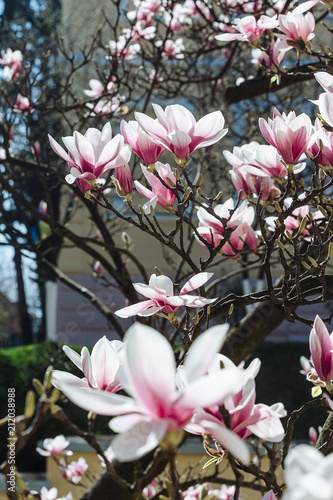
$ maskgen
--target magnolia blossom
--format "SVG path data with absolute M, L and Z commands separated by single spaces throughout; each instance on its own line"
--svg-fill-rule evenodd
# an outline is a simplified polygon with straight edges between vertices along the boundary
M 12 51 L 9 47 L 6 51 L 1 52 L 0 64 L 5 66 L 4 71 L 4 76 L 10 79 L 14 78 L 21 70 L 23 57 L 22 52 L 19 50 Z
M 333 380 L 333 333 L 330 335 L 324 323 L 318 315 L 317 315 L 315 319 L 313 327 L 310 333 L 310 349 L 313 365 L 320 379 L 325 382 Z
M 164 21 L 165 25 L 169 27 L 171 31 L 175 33 L 175 32 L 179 31 L 183 28 L 185 24 L 190 24 L 191 20 L 188 14 L 188 9 L 184 5 L 176 3 L 173 6 L 172 12 L 166 11 L 164 14 Z
M 131 153 L 129 146 L 125 145 L 123 137 L 119 134 L 112 138 L 111 124 L 107 123 L 100 132 L 97 128 L 89 128 L 84 135 L 76 131 L 72 136 L 62 137 L 63 142 L 68 149 L 68 153 L 49 135 L 50 144 L 55 153 L 68 163 L 71 172 L 65 177 L 67 182 L 71 184 L 78 179 L 93 182 L 108 170 L 122 166 L 128 163 Z
M 56 456 L 60 454 L 64 453 L 65 448 L 70 444 L 63 435 L 59 435 L 54 438 L 48 438 L 43 441 L 43 447 L 46 449 L 42 449 L 38 447 L 36 449 L 39 454 L 43 456 Z M 66 454 L 71 456 L 72 452 L 71 451 L 67 451 Z
M 20 93 L 17 95 L 13 109 L 14 112 L 18 113 L 22 113 L 27 112 L 31 113 L 35 110 L 31 106 L 29 99 L 27 97 L 23 97 Z
M 149 170 L 141 164 L 141 168 L 144 175 L 152 190 L 150 190 L 144 186 L 138 181 L 134 181 L 137 191 L 150 200 L 150 201 L 143 206 L 143 209 L 146 214 L 150 214 L 150 207 L 156 208 L 156 204 L 166 209 L 172 208 L 175 204 L 177 199 L 175 194 L 163 184 L 157 176 L 149 171 Z M 155 170 L 167 186 L 174 187 L 176 184 L 176 178 L 169 164 L 163 164 L 158 161 L 155 165 Z
M 240 33 L 227 33 L 215 36 L 215 38 L 220 41 L 227 41 L 239 39 L 239 40 L 251 42 L 257 41 L 265 30 L 270 30 L 276 28 L 279 24 L 276 16 L 270 16 L 261 15 L 258 20 L 253 16 L 246 16 L 242 18 L 236 18 L 234 25 L 234 28 Z
M 123 343 L 117 340 L 109 341 L 104 335 L 93 347 L 91 354 L 87 348 L 83 347 L 80 354 L 69 347 L 65 345 L 63 349 L 66 354 L 71 360 L 84 374 L 85 378 L 81 379 L 69 373 L 56 370 L 52 372 L 52 381 L 54 385 L 60 387 L 63 382 L 74 387 L 88 387 L 113 393 L 121 389 L 121 385 L 118 378 L 118 372 L 121 361 L 121 354 Z
M 40 491 L 40 496 L 41 500 L 56 500 L 58 497 L 58 492 L 57 488 L 54 487 L 48 490 L 45 486 L 43 486 Z
M 298 230 L 301 224 L 302 219 L 309 214 L 309 205 L 304 205 L 300 207 L 293 210 L 292 214 L 288 216 L 284 219 L 285 231 L 293 234 L 293 232 Z M 273 217 L 267 217 L 265 220 L 268 226 L 271 231 L 275 231 L 276 227 L 275 221 L 277 220 L 277 217 L 271 216 Z M 287 209 L 292 205 L 293 199 L 288 197 L 284 201 L 284 207 Z M 302 232 L 304 239 L 307 239 L 310 233 L 307 228 L 307 223 Z M 315 213 L 315 219 L 317 216 Z
M 175 296 L 173 283 L 169 277 L 163 275 L 157 276 L 154 274 L 150 277 L 149 284 L 135 283 L 133 285 L 137 292 L 149 299 L 145 301 L 126 307 L 115 312 L 115 315 L 126 318 L 136 315 L 143 316 L 150 316 L 161 311 L 166 314 L 170 314 L 176 312 L 181 306 L 192 307 L 190 308 L 202 307 L 215 301 L 217 299 L 209 299 L 199 296 L 191 295 L 188 293 L 202 286 L 214 275 L 210 273 L 203 272 L 196 275 L 186 282 L 179 292 L 179 296 Z
M 106 89 L 103 83 L 96 79 L 90 79 L 89 81 L 89 85 L 91 89 L 92 90 L 83 90 L 84 93 L 88 96 L 93 98 L 95 97 L 99 97 L 104 94 L 112 94 L 114 91 L 116 86 L 114 76 L 108 84 L 107 83 Z
M 79 457 L 78 461 L 73 461 L 69 464 L 66 464 L 63 460 L 59 461 L 60 471 L 63 477 L 71 481 L 75 484 L 79 483 L 83 475 L 86 471 L 88 469 L 88 465 L 86 461 L 83 457 Z
M 122 119 L 120 127 L 121 131 L 126 143 L 131 147 L 133 152 L 142 159 L 143 162 L 148 165 L 156 163 L 156 162 L 164 150 L 165 152 L 165 147 L 157 144 L 150 139 L 143 131 L 137 122 L 133 120 L 128 122 Z
M 178 39 L 174 41 L 175 40 L 167 39 L 166 41 L 158 40 L 155 44 L 156 47 L 161 47 L 162 49 L 162 57 L 166 59 L 184 59 L 184 51 L 185 49 L 182 38 L 178 38 Z
M 331 500 L 333 497 L 333 453 L 326 456 L 322 455 L 320 451 L 309 445 L 301 444 L 296 447 L 289 452 L 285 460 L 285 478 L 287 490 L 283 497 L 283 500 Z
M 110 54 L 110 58 L 114 57 L 118 57 L 122 59 L 129 60 L 133 59 L 141 50 L 140 44 L 136 43 L 132 44 L 130 43 L 130 39 L 124 35 L 120 35 L 117 41 L 110 40 L 109 44 Z
M 142 128 L 155 143 L 163 147 L 174 154 L 177 158 L 185 161 L 195 150 L 215 144 L 227 133 L 227 129 L 223 129 L 224 123 L 224 117 L 220 111 L 213 112 L 203 117 L 197 122 L 191 112 L 181 105 L 170 105 L 166 107 L 165 112 L 158 104 L 153 105 L 157 120 L 138 112 L 135 113 L 135 117 Z
M 125 198 L 132 193 L 133 187 L 133 183 L 132 176 L 130 168 L 128 164 L 116 168 L 115 171 L 116 177 L 112 176 L 112 179 L 115 185 L 116 189 L 118 195 Z
M 309 11 L 306 15 L 300 14 L 302 13 L 296 14 L 293 12 L 289 12 L 285 15 L 281 13 L 278 18 L 279 24 L 279 29 L 284 33 L 278 35 L 280 39 L 285 40 L 291 42 L 296 42 L 301 39 L 305 42 L 309 41 L 313 39 L 315 35 L 313 32 L 315 28 L 315 20 L 313 15 Z
M 223 254 L 233 256 L 244 248 L 244 242 L 253 250 L 257 250 L 257 239 L 256 234 L 251 226 L 255 215 L 253 207 L 249 206 L 246 200 L 242 202 L 236 210 L 234 210 L 234 202 L 231 197 L 225 203 L 218 205 L 214 209 L 214 215 L 208 213 L 206 209 L 202 207 L 199 208 L 198 213 L 199 224 L 197 231 L 204 240 L 213 245 L 214 248 L 219 245 L 224 236 L 225 228 L 234 229 L 228 242 L 224 243 L 220 250 Z M 205 245 L 198 237 L 199 244 Z M 231 216 L 229 212 L 234 211 Z
M 123 29 L 123 34 L 127 37 L 125 38 L 130 39 L 133 41 L 139 41 L 143 39 L 148 40 L 150 40 L 154 38 L 156 34 L 156 27 L 154 26 L 147 26 L 145 21 L 137 21 L 135 25 L 134 25 L 132 29 L 127 28 Z
M 284 57 L 285 53 L 282 49 L 284 46 L 279 38 L 278 40 L 271 42 L 268 53 L 260 49 L 253 49 L 252 54 L 253 58 L 251 62 L 259 66 L 263 61 L 267 67 L 273 70 L 279 67 Z
M 156 447 L 165 438 L 167 447 L 167 432 L 172 431 L 181 431 L 196 410 L 216 404 L 221 405 L 226 398 L 238 391 L 243 386 L 244 373 L 238 368 L 226 368 L 211 374 L 207 374 L 208 369 L 216 354 L 220 349 L 228 329 L 227 325 L 213 327 L 199 336 L 191 346 L 184 362 L 184 368 L 187 378 L 191 382 L 182 390 L 176 388 L 176 370 L 173 350 L 166 338 L 155 330 L 141 324 L 135 324 L 126 333 L 124 338 L 125 350 L 120 375 L 123 386 L 129 396 L 115 394 L 84 387 L 74 387 L 64 381 L 58 386 L 70 400 L 84 409 L 103 415 L 120 415 L 109 422 L 111 429 L 120 434 L 113 439 L 112 447 L 118 460 L 126 462 L 138 459 Z M 228 429 L 224 429 L 224 444 L 235 457 L 247 464 L 249 458 L 249 451 L 246 444 Z
M 262 134 L 266 141 L 277 149 L 285 163 L 295 165 L 311 144 L 310 141 L 312 133 L 312 126 L 310 118 L 304 113 L 296 117 L 295 113 L 289 113 L 289 115 L 282 114 L 274 107 L 273 114 L 273 121 L 269 117 L 267 122 L 262 118 L 259 119 L 259 126 Z
M 114 114 L 118 115 L 123 113 L 127 111 L 127 108 L 123 104 L 124 96 L 114 95 L 110 100 L 106 100 L 102 99 L 95 104 L 89 102 L 85 104 L 88 109 L 89 107 L 89 116 L 101 116 L 110 114 Z
M 283 439 L 284 431 L 280 419 L 286 416 L 286 411 L 281 403 L 277 403 L 270 407 L 264 404 L 255 404 L 256 395 L 254 379 L 260 368 L 260 361 L 256 358 L 245 371 L 244 385 L 241 390 L 224 401 L 224 406 L 228 410 L 230 417 L 230 427 L 232 431 L 238 435 L 241 439 L 245 439 L 253 433 L 259 438 L 273 442 L 279 442 Z M 186 426 L 186 430 L 195 434 L 203 434 L 208 431 L 217 441 L 221 432 L 226 427 L 218 406 L 212 406 L 212 407 L 197 411 L 194 415 L 190 423 Z M 220 365 L 231 368 L 236 366 L 225 356 L 221 355 L 217 355 L 215 361 L 212 365 L 209 372 L 213 373 L 220 370 Z M 182 384 L 186 383 L 183 379 Z

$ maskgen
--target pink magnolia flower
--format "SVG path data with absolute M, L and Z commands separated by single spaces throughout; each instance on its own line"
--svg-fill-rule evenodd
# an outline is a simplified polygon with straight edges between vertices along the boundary
M 256 358 L 244 372 L 245 377 L 242 389 L 233 395 L 225 399 L 224 404 L 230 415 L 230 427 L 232 431 L 238 435 L 241 439 L 245 439 L 252 434 L 254 434 L 262 439 L 274 442 L 279 442 L 283 439 L 284 433 L 284 428 L 279 420 L 287 414 L 282 404 L 278 403 L 270 407 L 264 404 L 255 404 L 256 395 L 254 378 L 257 374 L 260 368 L 260 362 Z M 202 434 L 206 431 L 218 440 L 218 436 L 225 426 L 224 420 L 217 405 L 197 411 L 194 415 L 190 423 L 186 426 L 186 430 L 195 434 Z M 211 368 L 210 372 L 221 370 L 220 366 L 236 367 L 229 359 L 222 355 L 216 355 L 215 363 Z
M 141 50 L 140 44 L 136 43 L 132 44 L 130 43 L 130 39 L 124 35 L 120 35 L 117 41 L 112 41 L 114 40 L 109 41 L 110 58 L 114 57 L 118 57 L 125 60 L 131 60 L 135 58 L 135 57 Z
M 6 51 L 2 51 L 0 60 L 0 64 L 5 66 L 4 73 L 5 77 L 11 79 L 15 77 L 21 71 L 22 65 L 23 56 L 21 51 L 19 50 L 12 51 L 9 47 Z
M 17 94 L 16 100 L 13 109 L 14 112 L 18 113 L 22 113 L 27 112 L 31 113 L 35 110 L 31 106 L 29 99 L 27 97 L 23 97 L 21 94 Z
M 157 144 L 150 139 L 143 131 L 137 122 L 133 120 L 128 122 L 128 123 L 124 120 L 121 121 L 120 129 L 126 143 L 131 147 L 133 152 L 147 165 L 156 163 L 156 162 L 164 150 L 165 152 L 165 147 Z
M 123 113 L 126 108 L 123 103 L 124 98 L 123 96 L 115 95 L 109 100 L 101 99 L 95 104 L 87 102 L 85 105 L 90 110 L 89 113 L 90 116 L 102 116 L 112 114 L 120 115 L 118 114 Z
M 171 314 L 175 312 L 182 306 L 190 307 L 194 308 L 198 307 L 202 307 L 215 301 L 217 299 L 209 299 L 199 296 L 191 295 L 188 293 L 202 286 L 214 275 L 206 272 L 197 274 L 187 281 L 180 291 L 179 296 L 175 296 L 173 283 L 169 277 L 163 275 L 157 276 L 154 274 L 150 277 L 149 284 L 135 283 L 133 285 L 137 292 L 149 299 L 145 301 L 123 308 L 115 312 L 116 316 L 127 318 L 135 315 L 144 316 L 150 316 L 161 311 L 166 314 Z
M 273 111 L 273 121 L 269 117 L 267 122 L 262 118 L 259 119 L 259 126 L 262 134 L 266 141 L 277 149 L 285 163 L 292 165 L 298 162 L 298 161 L 311 144 L 310 141 L 312 134 L 312 126 L 310 118 L 304 113 L 296 117 L 296 114 L 281 115 L 276 108 Z
M 56 500 L 58 497 L 58 492 L 57 488 L 54 487 L 49 489 L 49 490 L 44 486 L 43 486 L 40 491 L 40 496 L 41 500 Z
M 323 382 L 330 381 L 333 379 L 333 334 L 330 335 L 324 323 L 318 315 L 317 315 L 315 319 L 313 327 L 310 333 L 310 349 L 313 365 L 319 377 Z
M 313 15 L 309 11 L 306 15 L 300 14 L 296 14 L 293 12 L 288 12 L 286 15 L 280 14 L 278 19 L 279 23 L 279 29 L 284 33 L 278 35 L 280 39 L 285 40 L 291 42 L 296 42 L 301 39 L 305 42 L 309 41 L 313 39 L 315 35 L 313 32 L 315 28 L 315 20 Z
M 238 39 L 243 41 L 247 41 L 251 43 L 257 41 L 265 30 L 269 30 L 273 29 L 277 27 L 279 23 L 276 16 L 270 16 L 261 15 L 258 20 L 253 16 L 249 15 L 242 18 L 236 18 L 234 25 L 234 27 L 239 33 L 227 33 L 219 35 L 215 37 L 218 41 L 229 41 Z
M 133 41 L 137 41 L 137 42 L 143 39 L 148 40 L 149 40 L 153 39 L 156 35 L 156 27 L 154 26 L 148 26 L 146 21 L 137 21 L 136 23 L 131 29 L 127 28 L 123 29 L 123 34 L 127 37 L 125 38 L 130 39 Z
M 94 273 L 98 274 L 96 275 L 101 275 L 103 268 L 103 266 L 100 261 L 96 261 L 93 267 Z
M 179 38 L 174 41 L 175 40 L 167 39 L 166 41 L 158 40 L 155 44 L 156 47 L 162 47 L 162 57 L 165 59 L 184 59 L 184 51 L 185 49 L 182 38 Z
M 63 435 L 59 435 L 54 438 L 48 438 L 43 441 L 43 447 L 46 449 L 42 449 L 38 447 L 36 449 L 39 454 L 43 456 L 56 456 L 60 454 L 64 453 L 65 448 L 70 444 Z M 69 451 L 65 454 L 70 455 L 73 453 Z
M 107 123 L 101 131 L 94 128 L 89 128 L 84 135 L 76 131 L 72 136 L 63 137 L 62 139 L 68 150 L 68 153 L 49 135 L 50 144 L 55 153 L 68 163 L 71 172 L 66 177 L 66 181 L 70 184 L 77 180 L 83 180 L 93 183 L 105 172 L 113 168 L 119 167 L 128 163 L 131 153 L 129 146 L 125 145 L 123 137 L 119 134 L 112 138 L 112 132 L 110 123 Z
M 154 329 L 137 323 L 128 330 L 124 338 L 125 347 L 121 376 L 121 380 L 126 391 L 130 396 L 119 395 L 81 387 L 73 387 L 65 383 L 61 383 L 61 389 L 72 402 L 89 411 L 104 415 L 120 415 L 109 422 L 111 429 L 120 434 L 113 439 L 112 447 L 118 460 L 125 462 L 137 459 L 154 449 L 162 441 L 169 431 L 181 431 L 191 417 L 195 409 L 221 403 L 230 395 L 239 390 L 243 383 L 243 373 L 239 368 L 226 369 L 207 375 L 207 370 L 216 353 L 220 350 L 228 329 L 227 325 L 213 327 L 198 337 L 190 348 L 184 363 L 184 368 L 190 382 L 182 391 L 176 388 L 176 370 L 173 350 L 166 338 Z M 225 445 L 235 457 L 247 464 L 249 458 L 249 449 L 232 431 L 225 429 Z
M 37 157 L 40 156 L 41 150 L 41 146 L 39 141 L 35 141 L 31 147 L 31 151 L 33 155 Z
M 252 54 L 253 58 L 251 62 L 259 66 L 263 61 L 267 67 L 273 70 L 277 67 L 279 67 L 285 55 L 285 51 L 281 50 L 284 46 L 279 38 L 278 40 L 271 42 L 268 53 L 260 49 L 253 49 Z
M 269 200 L 272 201 L 280 195 L 280 191 L 274 184 L 274 179 L 263 177 L 251 175 L 247 166 L 239 167 L 229 171 L 232 181 L 235 187 L 238 192 L 242 191 L 242 200 L 253 195 L 257 196 L 261 195 L 261 200 L 265 201 Z
M 80 458 L 76 461 L 72 461 L 71 463 L 67 465 L 65 470 L 64 472 L 66 479 L 70 480 L 75 484 L 79 483 L 81 479 L 83 474 L 85 473 L 88 468 L 88 465 L 86 461 L 83 457 L 78 457 Z
M 145 167 L 141 164 L 141 168 L 144 175 L 152 190 L 149 189 L 144 186 L 138 181 L 134 181 L 137 191 L 142 195 L 151 200 L 142 207 L 146 214 L 150 214 L 150 206 L 156 207 L 156 204 L 166 209 L 171 209 L 175 204 L 177 199 L 175 195 L 171 190 L 164 186 L 157 176 L 152 173 Z M 163 164 L 160 162 L 155 163 L 155 170 L 167 186 L 174 187 L 176 184 L 176 178 L 169 164 Z M 170 180 L 173 185 L 170 184 Z
M 257 250 L 257 239 L 256 234 L 251 225 L 254 219 L 254 209 L 248 205 L 245 199 L 231 216 L 230 212 L 234 210 L 234 203 L 231 197 L 225 203 L 218 205 L 213 209 L 216 216 L 208 213 L 203 207 L 199 208 L 198 213 L 199 224 L 197 231 L 207 242 L 212 244 L 214 248 L 219 245 L 223 238 L 225 227 L 230 228 L 234 228 L 229 241 L 224 244 L 220 250 L 223 254 L 233 256 L 244 248 L 244 242 L 253 250 Z M 197 238 L 200 244 L 205 246 L 203 242 Z M 226 219 L 224 223 L 219 219 Z
M 285 227 L 285 231 L 289 231 L 292 235 L 294 231 L 297 231 L 300 226 L 302 219 L 309 214 L 309 206 L 307 205 L 294 209 L 291 215 L 287 216 L 284 220 Z M 277 218 L 273 216 L 271 217 L 267 217 L 266 220 L 268 227 L 271 231 L 275 231 L 276 226 L 275 222 Z M 284 201 L 284 207 L 288 209 L 292 203 L 292 198 L 286 198 Z M 305 240 L 309 236 L 309 232 L 306 226 L 302 233 Z M 314 214 L 315 219 L 316 218 L 317 214 Z
M 203 483 L 205 484 L 200 484 L 193 486 L 190 487 L 186 490 L 182 492 L 182 500 L 201 500 L 207 497 L 208 493 L 209 495 L 209 499 L 213 498 L 213 500 L 217 499 L 212 497 L 210 495 L 212 488 L 211 484 L 207 483 Z
M 63 382 L 72 386 L 73 388 L 78 387 L 89 387 L 95 390 L 100 390 L 113 393 L 119 391 L 122 387 L 119 381 L 118 373 L 121 362 L 121 352 L 123 344 L 120 340 L 109 341 L 104 335 L 93 347 L 91 354 L 87 348 L 83 347 L 80 355 L 69 347 L 65 345 L 63 349 L 66 354 L 70 359 L 83 373 L 85 378 L 81 379 L 69 373 L 56 370 L 52 372 L 52 383 L 56 386 L 60 387 Z
M 172 153 L 184 163 L 187 158 L 197 149 L 209 146 L 216 143 L 227 133 L 227 129 L 223 129 L 224 123 L 224 117 L 220 111 L 213 112 L 203 117 L 197 122 L 191 112 L 181 105 L 170 105 L 166 107 L 165 112 L 158 104 L 152 104 L 158 120 L 137 112 L 135 113 L 136 119 L 142 128 L 155 143 L 163 147 Z
M 112 77 L 111 81 L 108 83 L 106 89 L 103 83 L 96 79 L 90 79 L 89 81 L 89 85 L 91 89 L 85 90 L 82 91 L 88 96 L 93 98 L 95 97 L 99 97 L 104 94 L 111 94 L 114 92 L 116 84 L 115 83 L 115 79 L 116 78 Z
M 191 22 L 188 16 L 187 8 L 183 5 L 177 3 L 173 5 L 172 12 L 168 11 L 164 12 L 164 24 L 174 33 L 182 30 L 185 24 L 189 24 Z
M 112 176 L 112 179 L 116 187 L 117 194 L 122 197 L 126 197 L 132 193 L 133 187 L 133 183 L 132 176 L 130 168 L 128 164 L 115 168 L 115 173 L 116 177 Z

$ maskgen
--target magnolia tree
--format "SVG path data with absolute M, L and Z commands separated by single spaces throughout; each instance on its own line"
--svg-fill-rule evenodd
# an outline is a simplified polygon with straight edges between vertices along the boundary
M 0 173 L 4 210 L 9 199 L 40 225 L 37 241 L 18 225 L 1 220 L 7 236 L 10 226 L 16 235 L 16 246 L 34 251 L 38 259 L 57 277 L 89 299 L 107 319 L 120 340 L 100 339 L 90 351 L 84 346 L 80 354 L 66 345 L 63 351 L 83 374 L 81 378 L 66 371 L 47 370 L 43 384 L 34 379 L 35 392 L 28 391 L 24 414 L 16 422 L 16 431 L 7 423 L 18 453 L 37 429 L 47 411 L 64 424 L 64 431 L 83 437 L 98 453 L 105 471 L 92 485 L 88 466 L 83 457 L 71 462 L 67 438 L 46 439 L 37 453 L 54 458 L 68 484 L 68 499 L 78 482 L 87 488 L 82 498 L 236 499 L 254 489 L 258 498 L 333 498 L 332 459 L 333 339 L 325 325 L 331 318 L 302 318 L 297 306 L 325 303 L 331 300 L 333 282 L 328 268 L 332 254 L 332 176 L 333 78 L 330 74 L 331 49 L 314 45 L 315 24 L 329 13 L 330 6 L 313 0 L 297 6 L 290 2 L 210 3 L 203 1 L 167 2 L 137 1 L 125 16 L 119 3 L 115 3 L 115 22 L 107 20 L 106 27 L 114 34 L 106 48 L 101 30 L 77 59 L 60 40 L 60 56 L 25 63 L 25 53 L 13 47 L 3 51 L 1 61 L 4 70 L 2 167 Z M 223 113 L 212 108 L 225 87 L 224 78 L 246 77 L 251 52 L 264 77 L 240 82 L 226 93 L 229 103 L 269 90 L 277 90 L 300 79 L 316 78 L 325 92 L 311 95 L 319 117 L 314 121 L 306 114 L 274 108 L 268 119 L 261 117 L 255 133 L 253 124 L 245 142 L 223 153 L 236 194 L 226 197 L 227 175 L 218 189 L 202 167 L 228 137 Z M 304 323 L 309 332 L 311 359 L 302 359 L 303 370 L 313 385 L 312 400 L 290 415 L 285 431 L 280 420 L 287 415 L 282 403 L 256 403 L 255 379 L 261 364 L 257 358 L 246 367 L 244 360 L 283 318 Z M 48 256 L 54 247 L 45 244 L 57 235 L 57 249 L 65 239 L 92 257 L 95 274 L 110 278 L 124 296 L 123 307 L 113 311 L 95 295 L 66 276 Z M 158 269 L 146 270 L 136 256 L 127 233 L 122 235 L 122 245 L 115 240 L 116 220 L 133 226 L 171 251 L 178 266 L 173 276 L 166 276 Z M 177 452 L 188 434 L 199 435 L 208 457 L 205 476 L 194 470 L 182 477 L 176 466 Z M 324 408 L 329 414 L 318 437 L 311 429 L 311 444 L 295 447 L 289 452 L 296 420 L 309 408 Z M 221 295 L 221 285 L 245 269 L 261 269 L 264 277 L 262 288 L 252 293 Z M 49 135 L 49 149 L 46 142 L 33 142 L 29 136 L 32 116 L 44 119 L 50 112 L 61 114 L 64 133 Z M 51 64 L 57 69 L 61 61 L 68 72 L 54 94 L 45 99 L 47 82 L 35 89 L 44 65 Z M 79 203 L 87 207 L 96 229 L 96 239 L 80 235 L 71 228 L 71 217 Z M 11 448 L 0 470 L 16 484 L 16 490 L 8 480 L 8 495 L 33 496 L 12 464 Z M 87 413 L 88 430 L 77 428 L 62 409 L 62 394 Z M 95 435 L 95 415 L 110 416 L 110 447 L 104 452 Z M 106 57 L 86 90 L 77 90 L 82 82 L 80 71 L 103 53 Z M 45 195 L 37 207 L 23 184 L 28 171 L 44 189 Z M 51 193 L 62 182 L 62 216 L 57 218 Z M 131 258 L 142 278 L 140 283 L 132 280 L 126 264 Z M 30 158 L 17 141 L 24 133 L 32 148 Z M 217 268 L 229 261 L 234 269 L 226 276 L 219 276 Z M 42 488 L 41 498 L 56 499 L 59 491 Z M 239 323 L 233 323 L 233 314 L 246 306 L 248 311 Z M 160 213 L 168 212 L 172 228 L 166 232 Z M 229 462 L 235 480 L 223 476 L 224 463 Z M 137 319 L 125 334 L 123 317 Z M 192 251 L 201 246 L 205 256 L 198 260 Z M 109 190 L 113 188 L 124 203 L 124 210 Z M 281 481 L 276 474 L 282 463 L 286 478 Z M 272 268 L 278 262 L 281 276 L 276 280 Z M 237 137 L 241 132 L 237 125 L 227 123 Z

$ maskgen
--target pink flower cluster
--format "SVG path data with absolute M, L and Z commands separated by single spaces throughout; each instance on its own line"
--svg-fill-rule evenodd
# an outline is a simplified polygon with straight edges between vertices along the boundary
M 222 204 L 218 205 L 214 208 L 213 213 L 209 213 L 206 209 L 202 207 L 198 209 L 198 216 L 199 224 L 197 230 L 200 236 L 197 239 L 201 245 L 206 246 L 204 240 L 214 248 L 220 245 L 224 237 L 225 229 L 232 229 L 230 237 L 221 247 L 219 251 L 223 254 L 234 257 L 242 250 L 245 244 L 252 250 L 257 250 L 257 236 L 254 230 L 251 226 L 253 222 L 255 213 L 253 207 L 249 206 L 246 200 L 244 201 L 235 209 L 233 200 L 231 198 Z
M 249 451 L 243 439 L 253 431 L 262 438 L 278 440 L 283 432 L 279 419 L 285 414 L 281 404 L 270 407 L 254 404 L 255 395 L 253 381 L 259 363 L 252 364 L 246 371 L 227 361 L 218 354 L 228 331 L 228 325 L 212 327 L 197 338 L 191 346 L 182 365 L 176 369 L 173 350 L 165 337 L 153 329 L 138 323 L 130 328 L 125 336 L 121 359 L 121 366 L 118 372 L 120 383 L 128 395 L 115 394 L 107 390 L 106 382 L 102 382 L 105 389 L 92 387 L 85 382 L 80 384 L 60 372 L 55 372 L 52 381 L 70 400 L 82 408 L 98 414 L 114 416 L 110 423 L 110 428 L 118 434 L 112 441 L 110 456 L 125 462 L 139 458 L 155 448 L 162 440 L 167 447 L 169 431 L 182 435 L 184 427 L 196 432 L 208 432 L 237 458 L 247 464 L 249 457 Z M 217 417 L 217 409 L 224 404 L 233 418 L 233 430 L 227 429 L 223 423 L 223 419 Z M 105 367 L 109 366 L 106 354 L 100 363 L 95 365 L 94 378 L 105 380 Z M 71 473 L 72 479 L 81 475 L 84 467 L 76 463 L 77 473 Z M 65 467 L 64 473 L 69 474 L 70 465 Z M 80 365 L 81 360 L 77 354 L 76 361 Z

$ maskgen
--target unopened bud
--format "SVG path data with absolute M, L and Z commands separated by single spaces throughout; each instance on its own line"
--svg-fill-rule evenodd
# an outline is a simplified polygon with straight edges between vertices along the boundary
M 274 203 L 275 209 L 276 209 L 278 213 L 282 213 L 282 210 L 279 203 L 276 201 Z
M 27 394 L 26 396 L 24 412 L 25 417 L 29 419 L 34 415 L 35 409 L 35 396 L 34 392 L 30 390 Z
M 43 385 L 45 386 L 43 387 L 47 389 L 51 388 L 52 384 L 51 383 L 52 373 L 53 367 L 51 366 L 49 366 L 46 371 L 45 373 Z
M 158 276 L 163 275 L 165 274 L 156 266 L 154 268 L 155 272 Z
M 284 244 L 279 240 L 277 238 L 276 243 L 279 247 L 280 248 L 283 250 L 287 249 L 286 248 Z
M 318 267 L 318 265 L 316 261 L 310 256 L 308 256 L 308 259 L 314 267 Z
M 308 270 L 311 270 L 311 267 L 308 265 L 310 264 L 308 264 L 304 261 L 301 262 L 301 263 L 303 266 L 304 267 Z
M 32 382 L 37 394 L 40 396 L 42 396 L 44 392 L 44 389 L 42 384 L 38 379 L 34 378 L 32 381 Z

